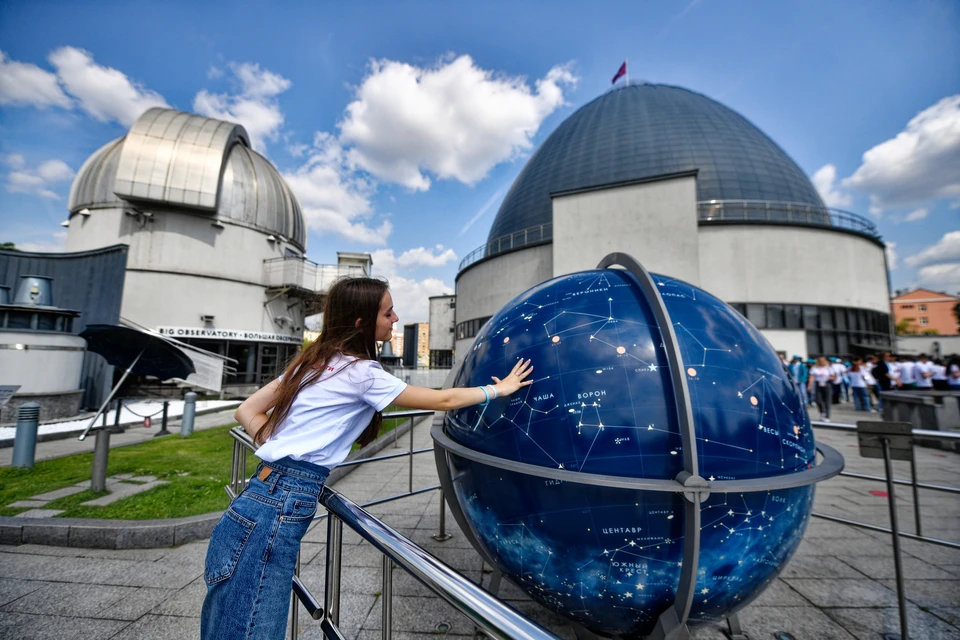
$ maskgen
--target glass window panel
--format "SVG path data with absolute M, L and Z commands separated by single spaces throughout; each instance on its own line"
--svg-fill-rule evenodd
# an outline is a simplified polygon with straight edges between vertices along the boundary
M 733 303 L 731 306 L 739 313 L 746 318 L 746 305 L 742 303 Z
M 822 355 L 835 355 L 837 354 L 835 334 L 831 331 L 821 331 L 822 351 Z
M 31 312 L 23 311 L 10 311 L 8 317 L 7 328 L 12 329 L 21 329 L 30 327 L 33 314 Z
M 746 317 L 756 328 L 766 328 L 766 318 L 763 304 L 746 304 Z
M 798 329 L 802 327 L 802 309 L 800 305 L 784 305 L 785 323 L 785 327 L 789 329 Z
M 818 331 L 806 331 L 806 337 L 808 357 L 814 357 L 822 354 L 820 335 Z
M 856 316 L 857 314 L 857 328 L 861 331 L 869 330 L 866 321 L 866 312 L 863 310 L 858 310 Z
M 837 329 L 847 329 L 847 317 L 846 313 L 844 309 L 835 309 L 835 321 Z
M 819 320 L 819 311 L 817 306 L 803 306 L 803 326 L 807 329 L 817 329 L 820 327 Z
M 854 330 L 858 328 L 857 323 L 857 310 L 853 309 L 846 309 L 847 319 L 847 328 Z
M 768 304 L 766 307 L 766 325 L 768 328 L 777 329 L 784 327 L 783 310 L 783 306 L 778 304 Z
M 849 335 L 845 332 L 837 332 L 837 351 L 838 355 L 844 356 L 848 356 L 850 354 L 849 339 Z
M 835 327 L 834 320 L 834 316 L 833 309 L 829 307 L 820 307 L 820 315 L 821 327 L 825 329 L 831 329 Z
M 56 329 L 56 317 L 52 315 L 40 313 L 42 314 L 38 314 L 38 321 L 37 330 L 52 331 Z

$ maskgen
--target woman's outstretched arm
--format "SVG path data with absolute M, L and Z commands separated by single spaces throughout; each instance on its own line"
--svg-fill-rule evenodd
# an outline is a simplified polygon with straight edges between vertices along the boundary
M 393 402 L 397 406 L 416 409 L 447 411 L 485 402 L 487 398 L 504 397 L 511 395 L 521 388 L 532 384 L 533 380 L 526 380 L 533 368 L 529 360 L 519 360 L 508 375 L 503 380 L 493 377 L 495 384 L 486 385 L 486 393 L 479 387 L 454 388 L 438 390 L 408 385 Z

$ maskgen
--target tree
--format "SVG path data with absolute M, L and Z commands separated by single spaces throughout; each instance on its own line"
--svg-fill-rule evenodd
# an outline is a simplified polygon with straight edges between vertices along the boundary
M 939 335 L 939 331 L 936 329 L 932 328 L 930 329 L 926 329 L 922 331 L 922 335 Z
M 0 250 L 15 251 L 20 251 L 15 247 L 15 243 L 11 242 L 2 242 L 0 245 Z
M 913 324 L 914 318 L 907 317 L 899 321 L 895 325 L 895 330 L 897 335 L 916 335 L 916 330 Z

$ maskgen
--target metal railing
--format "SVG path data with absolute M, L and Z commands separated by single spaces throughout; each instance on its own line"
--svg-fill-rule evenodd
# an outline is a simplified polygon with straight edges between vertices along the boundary
M 919 495 L 919 488 L 960 494 L 960 488 L 941 485 L 922 484 L 917 482 L 915 448 L 917 439 L 933 440 L 955 444 L 960 443 L 960 433 L 946 432 L 910 428 L 910 422 L 862 421 L 854 425 L 815 421 L 810 421 L 813 427 L 857 433 L 861 457 L 882 458 L 884 463 L 885 477 L 844 472 L 840 475 L 873 481 L 882 481 L 886 482 L 890 524 L 889 528 L 812 511 L 811 516 L 846 525 L 891 535 L 896 582 L 900 630 L 899 640 L 909 640 L 908 620 L 905 593 L 905 583 L 900 544 L 901 537 L 934 544 L 960 550 L 960 542 L 949 541 L 922 535 L 921 510 Z M 895 484 L 912 485 L 916 534 L 899 531 L 898 512 L 894 488 Z M 893 477 L 892 459 L 904 460 L 910 463 L 911 481 L 907 482 Z M 883 637 L 890 637 L 894 634 L 887 634 Z
M 369 274 L 355 266 L 331 264 L 317 264 L 305 258 L 293 256 L 268 259 L 263 261 L 263 284 L 270 288 L 292 287 L 317 292 L 325 291 L 339 278 L 345 276 L 365 276 Z
M 851 212 L 801 203 L 757 200 L 710 200 L 697 202 L 698 218 L 700 223 L 752 221 L 825 227 L 850 231 L 878 240 L 881 236 L 875 224 L 867 218 Z
M 459 264 L 458 272 L 473 264 L 487 257 L 511 250 L 520 248 L 524 246 L 537 244 L 552 239 L 552 223 L 531 227 L 503 236 L 494 239 L 467 254 Z
M 339 627 L 341 581 L 342 532 L 344 523 L 383 554 L 381 635 L 384 640 L 392 639 L 393 568 L 399 567 L 415 578 L 436 595 L 442 598 L 491 637 L 506 640 L 558 640 L 556 636 L 472 582 L 368 513 L 363 509 L 395 500 L 436 490 L 441 490 L 439 532 L 432 537 L 441 542 L 451 537 L 445 530 L 445 507 L 440 485 L 413 490 L 413 455 L 432 452 L 434 447 L 414 449 L 414 420 L 419 417 L 434 415 L 434 411 L 405 411 L 383 414 L 385 419 L 410 419 L 408 451 L 343 463 L 340 468 L 403 457 L 409 457 L 408 492 L 358 505 L 329 487 L 324 487 L 318 500 L 328 511 L 314 520 L 327 519 L 326 579 L 323 603 L 319 602 L 300 579 L 300 560 L 299 553 L 292 584 L 292 592 L 296 597 L 291 604 L 290 640 L 300 637 L 298 601 L 314 620 L 318 620 L 327 638 L 344 639 Z M 248 480 L 246 473 L 246 451 L 254 452 L 256 448 L 248 434 L 239 426 L 229 432 L 234 441 L 233 459 L 230 483 L 224 488 L 231 499 L 239 495 Z

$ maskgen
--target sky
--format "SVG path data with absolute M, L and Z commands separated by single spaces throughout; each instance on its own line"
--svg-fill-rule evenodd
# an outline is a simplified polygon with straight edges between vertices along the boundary
M 739 112 L 777 142 L 812 180 L 828 204 L 872 219 L 887 244 L 892 287 L 960 291 L 960 4 L 953 0 L 782 1 L 694 0 L 627 2 L 162 2 L 62 2 L 5 0 L 0 6 L 0 240 L 31 250 L 62 250 L 71 180 L 88 155 L 124 133 L 145 108 L 163 105 L 243 124 L 255 148 L 278 167 L 301 202 L 309 228 L 307 257 L 321 264 L 335 263 L 337 251 L 371 252 L 374 274 L 389 277 L 401 322 L 427 321 L 427 296 L 453 292 L 459 260 L 484 243 L 502 198 L 533 151 L 569 114 L 609 89 L 613 75 L 626 59 L 631 80 L 677 85 L 702 93 Z

